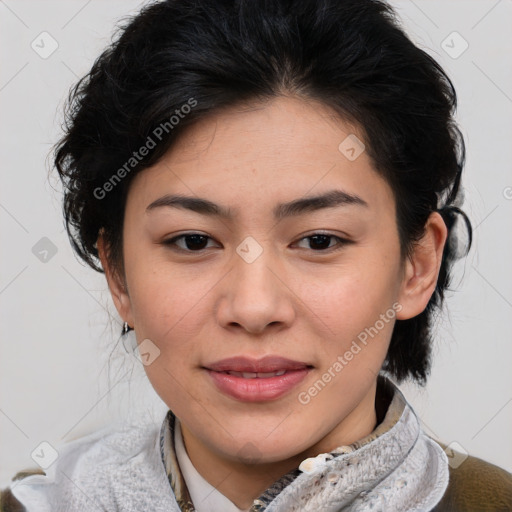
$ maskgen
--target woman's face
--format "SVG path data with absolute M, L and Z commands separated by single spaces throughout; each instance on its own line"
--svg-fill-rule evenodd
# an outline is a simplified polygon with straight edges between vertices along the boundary
M 357 426 L 365 424 L 374 429 L 375 380 L 386 354 L 395 320 L 403 308 L 406 273 L 401 261 L 393 195 L 388 183 L 375 172 L 368 155 L 349 135 L 363 136 L 319 103 L 281 97 L 248 109 L 231 108 L 205 119 L 188 129 L 159 163 L 135 176 L 126 203 L 123 247 L 127 293 L 113 291 L 115 303 L 124 320 L 135 327 L 138 343 L 144 343 L 147 376 L 160 397 L 182 422 L 188 437 L 229 460 L 242 460 L 247 453 L 263 462 L 279 461 L 301 453 L 325 451 L 360 438 Z M 210 370 L 216 362 L 233 357 L 245 357 L 254 362 L 268 356 L 281 357 L 299 363 L 282 376 L 230 375 Z M 171 195 L 196 199 L 197 204 L 171 202 Z M 328 194 L 338 199 L 329 203 L 309 199 Z M 268 374 L 284 365 L 280 361 L 273 367 L 262 367 Z

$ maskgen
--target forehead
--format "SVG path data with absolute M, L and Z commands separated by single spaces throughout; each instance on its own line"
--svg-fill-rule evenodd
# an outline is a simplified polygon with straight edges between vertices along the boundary
M 138 209 L 143 209 L 165 194 L 179 194 L 208 198 L 229 208 L 229 214 L 234 216 L 242 210 L 272 207 L 272 212 L 276 213 L 276 204 L 286 202 L 286 199 L 308 196 L 316 196 L 324 192 L 337 189 L 375 206 L 393 200 L 389 186 L 374 169 L 370 158 L 364 148 L 363 135 L 357 127 L 343 120 L 330 109 L 321 103 L 294 98 L 280 97 L 267 102 L 228 108 L 212 113 L 183 132 L 168 152 L 156 165 L 139 173 L 133 180 L 129 201 L 137 203 Z M 230 200 L 236 196 L 237 201 Z

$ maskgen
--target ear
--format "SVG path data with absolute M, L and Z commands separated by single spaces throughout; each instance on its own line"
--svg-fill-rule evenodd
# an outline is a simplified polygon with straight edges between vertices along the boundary
M 406 259 L 402 282 L 399 297 L 399 302 L 402 306 L 396 317 L 399 321 L 412 318 L 424 311 L 435 289 L 441 264 L 443 251 L 448 232 L 445 222 L 439 213 L 433 212 L 428 218 L 423 236 L 414 246 L 412 255 Z
M 107 281 L 108 285 L 113 301 L 118 312 L 123 321 L 126 321 L 130 327 L 134 328 L 133 318 L 131 308 L 131 303 L 127 288 L 123 278 L 119 274 L 110 264 L 107 256 L 109 248 L 103 236 L 101 230 L 97 240 L 98 253 Z

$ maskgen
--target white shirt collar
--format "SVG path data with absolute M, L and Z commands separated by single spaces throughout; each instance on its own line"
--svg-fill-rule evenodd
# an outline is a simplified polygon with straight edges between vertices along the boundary
M 182 437 L 180 421 L 176 417 L 175 432 L 175 445 L 176 453 L 179 465 L 193 503 L 197 512 L 216 512 L 220 510 L 224 512 L 247 512 L 251 509 L 240 509 L 200 475 L 193 465 L 186 451 Z

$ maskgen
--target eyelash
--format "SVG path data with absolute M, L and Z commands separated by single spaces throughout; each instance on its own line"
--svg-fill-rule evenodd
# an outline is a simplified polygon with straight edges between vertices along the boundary
M 300 242 L 307 239 L 311 239 L 317 236 L 319 236 L 338 240 L 338 245 L 318 250 L 310 249 L 314 252 L 319 253 L 330 253 L 341 249 L 345 246 L 353 242 L 349 240 L 330 233 L 325 233 L 317 232 L 297 240 Z M 165 245 L 170 247 L 174 250 L 191 253 L 200 253 L 207 249 L 201 249 L 196 251 L 188 249 L 183 249 L 182 247 L 176 246 L 176 240 L 185 239 L 186 237 L 197 236 L 211 240 L 212 238 L 204 234 L 191 232 L 183 234 L 161 242 Z

